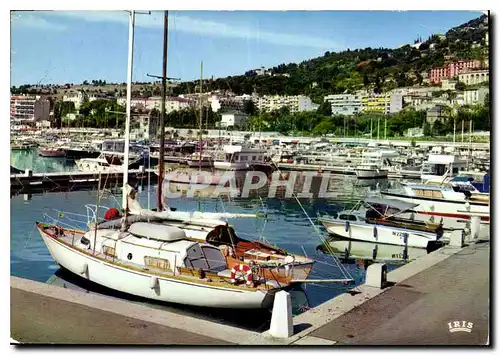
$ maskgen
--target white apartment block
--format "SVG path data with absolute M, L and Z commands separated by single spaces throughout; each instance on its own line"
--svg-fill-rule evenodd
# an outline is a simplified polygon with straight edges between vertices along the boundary
M 471 90 L 467 90 L 463 92 L 463 101 L 464 105 L 484 104 L 486 96 L 489 92 L 489 88 L 477 88 L 479 89 Z
M 63 96 L 63 101 L 69 102 L 73 102 L 75 106 L 75 109 L 79 110 L 85 99 L 85 94 L 81 91 L 77 91 L 79 92 L 72 92 L 67 94 Z M 89 102 L 93 101 L 104 98 L 100 96 L 95 94 L 87 94 L 87 98 Z
M 219 112 L 238 111 L 242 111 L 244 106 L 244 99 L 240 97 L 225 97 L 216 95 L 212 95 L 208 100 L 210 103 L 213 112 Z
M 283 107 L 289 107 L 290 113 L 294 113 L 315 110 L 320 106 L 313 103 L 310 98 L 303 95 L 289 96 L 280 96 L 277 95 L 273 96 L 262 96 L 257 99 L 257 106 L 260 111 L 271 111 L 278 110 Z
M 223 113 L 221 116 L 221 123 L 220 121 L 221 128 L 225 128 L 229 127 L 240 126 L 247 120 L 248 116 L 248 115 L 242 113 L 236 112 L 226 112 L 228 113 Z
M 478 71 L 472 71 L 464 73 L 459 74 L 458 77 L 460 82 L 462 82 L 467 85 L 473 85 L 478 84 L 489 81 L 489 71 L 487 70 L 480 70 Z
M 11 96 L 10 103 L 10 115 L 12 120 L 20 122 L 25 121 L 40 121 L 49 119 L 50 111 L 50 102 L 46 99 L 39 96 L 27 96 L 22 95 L 18 96 Z
M 331 106 L 332 115 L 339 115 L 337 114 L 346 115 L 354 115 L 360 113 L 362 110 L 362 94 L 335 94 L 323 97 L 325 101 L 330 102 Z
M 390 101 L 388 114 L 391 113 L 396 113 L 402 110 L 403 108 L 403 93 L 401 92 L 394 92 L 390 95 L 389 99 Z
M 457 82 L 457 81 L 445 79 L 441 81 L 441 86 L 442 90 L 455 90 Z
M 149 111 L 154 109 L 161 110 L 161 97 L 151 97 L 147 98 L 135 98 L 131 99 L 131 107 L 137 109 L 143 109 Z M 191 101 L 187 99 L 178 97 L 168 97 L 165 102 L 165 109 L 167 114 L 174 111 L 178 111 L 184 109 L 189 108 Z M 117 98 L 117 104 L 124 106 L 126 105 L 126 98 Z
M 343 94 L 329 95 L 324 97 L 324 100 L 331 103 L 332 115 L 340 114 L 343 115 L 353 115 L 364 112 L 376 112 L 385 114 L 394 113 L 401 111 L 403 107 L 403 98 L 405 91 L 403 90 L 396 90 L 390 93 L 380 94 L 370 94 L 364 91 L 360 91 L 353 94 Z

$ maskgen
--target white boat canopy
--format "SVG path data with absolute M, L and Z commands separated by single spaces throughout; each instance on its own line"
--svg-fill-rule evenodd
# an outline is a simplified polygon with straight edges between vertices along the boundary
M 403 201 L 393 199 L 373 198 L 368 198 L 363 200 L 363 202 L 368 204 L 371 205 L 381 205 L 386 206 L 393 209 L 396 209 L 402 212 L 413 209 L 414 208 L 418 206 L 418 204 L 405 202 Z

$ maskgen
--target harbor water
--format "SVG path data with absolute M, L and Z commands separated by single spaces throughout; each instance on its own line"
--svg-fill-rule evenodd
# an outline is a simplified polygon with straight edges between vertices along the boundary
M 37 149 L 24 149 L 20 150 L 11 150 L 10 161 L 11 166 L 23 171 L 26 169 L 31 169 L 35 173 L 67 172 L 76 170 L 76 166 L 74 160 L 63 157 L 43 157 L 38 155 Z
M 193 211 L 247 213 L 264 212 L 267 217 L 233 219 L 228 222 L 233 225 L 238 236 L 248 239 L 262 239 L 296 254 L 306 255 L 316 261 L 310 279 L 334 279 L 345 278 L 344 269 L 355 282 L 354 286 L 337 283 L 304 284 L 292 294 L 295 314 L 316 306 L 364 282 L 366 267 L 374 260 L 379 260 L 383 255 L 390 271 L 403 263 L 403 247 L 386 246 L 343 240 L 332 240 L 316 220 L 317 214 L 333 214 L 354 204 L 358 199 L 386 184 L 388 180 L 359 182 L 355 177 L 335 176 L 329 179 L 328 191 L 334 198 L 323 199 L 319 198 L 301 199 L 300 204 L 293 198 L 267 198 L 265 188 L 247 198 L 227 197 L 218 198 L 198 196 L 190 197 L 184 194 L 177 198 L 167 200 L 169 205 L 183 211 Z M 73 228 L 86 229 L 87 217 L 85 204 L 97 204 L 98 193 L 96 189 L 88 191 L 50 192 L 40 194 L 20 194 L 11 198 L 11 275 L 43 282 L 49 282 L 61 285 L 65 282 L 88 291 L 94 285 L 82 284 L 82 279 L 67 274 L 54 262 L 35 227 L 35 221 L 51 222 L 58 220 Z M 257 330 L 265 330 L 271 316 L 267 309 L 263 319 L 257 321 L 253 316 L 244 321 L 233 312 L 209 310 L 170 304 L 156 304 L 147 300 L 132 300 L 145 302 L 153 306 Z M 137 186 L 142 208 L 155 208 L 157 186 Z M 121 189 L 100 192 L 100 205 L 108 207 L 119 207 L 121 203 Z M 406 262 L 425 253 L 424 249 L 415 253 L 409 252 Z M 325 240 L 332 246 L 329 250 L 335 252 L 336 258 L 323 250 Z M 107 290 L 97 288 L 92 291 L 106 294 Z M 309 216 L 316 225 L 311 225 Z M 383 251 L 389 247 L 388 253 Z

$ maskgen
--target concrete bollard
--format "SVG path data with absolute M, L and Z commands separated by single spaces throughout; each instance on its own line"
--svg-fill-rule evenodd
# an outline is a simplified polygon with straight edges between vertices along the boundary
M 452 232 L 449 241 L 449 246 L 462 248 L 464 245 L 464 233 L 460 230 L 456 230 Z
M 287 338 L 293 335 L 293 325 L 292 314 L 291 297 L 289 293 L 285 291 L 278 291 L 275 295 L 272 314 L 271 323 L 269 332 L 271 336 L 279 338 Z
M 24 176 L 27 177 L 31 177 L 33 173 L 31 169 L 25 169 L 25 171 Z
M 480 217 L 476 216 L 472 216 L 471 219 L 470 227 L 471 231 L 471 240 L 474 240 L 478 238 L 479 237 L 480 227 Z
M 387 265 L 384 263 L 375 263 L 367 267 L 366 274 L 366 279 L 365 284 L 372 287 L 381 288 L 381 289 L 385 287 L 387 283 Z

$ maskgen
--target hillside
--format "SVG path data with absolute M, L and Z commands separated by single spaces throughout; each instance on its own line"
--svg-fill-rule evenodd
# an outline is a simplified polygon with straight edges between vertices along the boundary
M 326 52 L 323 56 L 298 63 L 281 64 L 268 70 L 270 75 L 259 75 L 254 71 L 249 71 L 242 75 L 204 81 L 204 86 L 209 90 L 230 90 L 237 94 L 256 92 L 261 95 L 268 94 L 291 95 L 304 94 L 309 96 L 316 102 L 321 102 L 324 95 L 369 88 L 379 91 L 384 91 L 399 87 L 417 84 L 422 84 L 422 74 L 432 68 L 444 65 L 446 57 L 453 60 L 468 59 L 486 60 L 485 35 L 488 30 L 487 16 L 483 15 L 473 20 L 449 30 L 445 35 L 433 35 L 423 42 L 394 49 L 382 48 L 370 48 L 332 52 Z M 193 92 L 196 82 L 183 82 L 174 89 L 174 94 Z
M 251 70 L 242 75 L 204 80 L 204 89 L 210 91 L 231 91 L 238 95 L 256 93 L 263 95 L 295 95 L 302 94 L 310 96 L 315 102 L 321 103 L 325 95 L 357 90 L 364 88 L 382 92 L 395 88 L 418 84 L 423 84 L 423 76 L 432 68 L 444 65 L 445 59 L 449 60 L 472 59 L 487 60 L 485 41 L 485 35 L 488 30 L 487 16 L 483 15 L 475 19 L 451 29 L 444 35 L 432 35 L 426 41 L 417 40 L 412 44 L 393 49 L 385 48 L 370 48 L 350 50 L 339 52 L 325 52 L 323 56 L 298 63 L 281 64 L 267 69 L 267 74 L 259 75 L 256 71 Z M 83 89 L 90 93 L 106 94 L 112 96 L 125 96 L 126 83 L 114 84 L 99 80 L 91 80 L 87 85 L 79 84 L 45 85 L 39 86 L 25 85 L 11 88 L 12 93 L 48 94 L 58 101 L 66 93 Z M 132 97 L 161 96 L 159 81 L 153 83 L 134 83 Z M 171 93 L 175 95 L 193 93 L 198 82 L 190 81 L 172 85 Z

